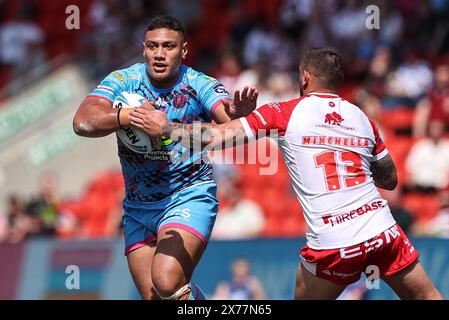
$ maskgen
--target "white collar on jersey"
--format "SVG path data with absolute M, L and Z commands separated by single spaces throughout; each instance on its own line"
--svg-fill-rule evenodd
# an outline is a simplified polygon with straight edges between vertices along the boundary
M 332 96 L 339 97 L 339 95 L 325 92 L 309 92 L 311 93 L 307 93 L 307 95 L 328 95 Z

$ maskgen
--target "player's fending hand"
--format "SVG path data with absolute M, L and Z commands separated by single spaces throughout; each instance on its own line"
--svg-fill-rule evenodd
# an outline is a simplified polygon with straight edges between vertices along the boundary
M 256 108 L 257 104 L 258 92 L 254 87 L 248 88 L 250 87 L 244 87 L 243 91 L 240 94 L 240 90 L 236 90 L 234 95 L 234 99 L 233 103 L 226 101 L 224 102 L 225 110 L 231 119 L 235 119 L 246 116 L 252 112 Z
M 168 120 L 166 115 L 164 112 L 157 110 L 152 110 L 149 108 L 143 107 L 139 107 L 133 109 L 129 116 L 130 121 L 132 126 L 139 128 L 145 131 L 149 135 L 153 137 L 159 137 L 163 135 L 163 126 Z

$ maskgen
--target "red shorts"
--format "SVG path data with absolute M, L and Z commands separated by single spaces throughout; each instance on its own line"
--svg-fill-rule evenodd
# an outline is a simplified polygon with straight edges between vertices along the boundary
M 362 272 L 372 274 L 373 267 L 379 271 L 379 276 L 390 276 L 409 266 L 418 259 L 419 253 L 413 246 L 401 228 L 397 224 L 376 236 L 362 243 L 341 249 L 315 250 L 310 248 L 306 245 L 301 249 L 300 253 L 303 266 L 317 277 L 325 279 L 340 285 L 348 285 L 359 280 Z

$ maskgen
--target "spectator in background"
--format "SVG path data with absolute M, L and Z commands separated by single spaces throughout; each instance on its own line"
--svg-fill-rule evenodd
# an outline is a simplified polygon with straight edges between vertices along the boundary
M 162 2 L 163 4 L 163 8 L 166 13 L 171 16 L 177 17 L 182 25 L 186 26 L 188 30 L 190 26 L 198 24 L 199 20 L 203 13 L 203 7 L 201 5 L 199 0 L 181 0 L 183 1 L 175 0 L 166 0 Z
M 238 80 L 241 72 L 241 67 L 238 58 L 234 52 L 230 51 L 224 51 L 220 56 L 219 65 L 218 69 L 215 74 L 216 77 L 224 86 L 230 93 L 232 97 L 236 89 L 240 88 L 236 86 Z
M 250 31 L 245 40 L 244 50 L 243 55 L 244 64 L 249 67 L 251 67 L 259 63 L 265 63 L 269 64 L 273 54 L 275 53 L 277 40 L 276 35 L 269 24 L 268 20 L 263 17 L 259 17 L 254 28 Z
M 257 203 L 249 199 L 244 198 L 242 194 L 240 184 L 241 182 L 238 174 L 230 174 L 225 177 L 218 180 L 218 196 L 223 206 L 220 207 L 212 234 L 212 239 L 228 240 L 235 239 L 242 239 L 255 238 L 259 237 L 264 229 L 265 223 L 265 217 L 261 208 Z
M 327 46 L 331 43 L 330 39 L 332 38 L 331 32 L 330 19 L 326 19 L 336 13 L 335 6 L 335 1 L 331 0 L 327 1 L 314 1 L 313 7 L 307 22 L 305 25 L 303 33 L 301 40 L 302 44 L 300 50 L 302 54 L 310 48 Z
M 39 229 L 36 233 L 37 235 L 52 236 L 55 234 L 56 225 L 58 217 L 58 212 L 60 200 L 57 194 L 58 187 L 57 184 L 57 177 L 51 173 L 47 173 L 41 177 L 39 185 L 39 191 L 37 196 L 33 197 L 26 207 L 27 213 L 34 219 L 36 224 L 39 225 Z
M 218 300 L 262 300 L 267 299 L 265 292 L 259 280 L 255 276 L 251 274 L 250 265 L 248 261 L 244 259 L 237 259 L 232 264 L 232 279 L 229 281 L 220 282 L 217 287 L 213 296 L 213 299 Z
M 301 37 L 302 33 L 306 26 L 314 5 L 317 2 L 313 0 L 284 0 L 280 8 L 279 13 L 282 25 L 285 30 L 287 34 L 293 41 L 297 41 Z
M 243 86 L 252 86 L 257 87 L 260 91 L 264 90 L 264 80 L 269 76 L 269 72 L 267 64 L 263 61 L 260 61 L 249 68 L 242 71 L 236 80 L 235 87 L 239 88 Z M 260 101 L 259 104 L 260 106 Z
M 373 57 L 370 62 L 368 72 L 365 83 L 365 86 L 369 93 L 374 94 L 379 100 L 385 96 L 385 86 L 386 80 L 388 75 L 392 69 L 392 57 L 391 50 L 386 46 L 378 46 L 375 51 Z
M 440 204 L 440 209 L 436 217 L 429 221 L 426 226 L 425 230 L 425 234 L 429 236 L 435 236 L 440 237 L 449 238 L 449 189 L 444 191 L 440 192 L 439 196 L 441 205 Z
M 330 29 L 333 41 L 335 41 L 335 45 L 339 48 L 339 52 L 343 52 L 343 56 L 347 58 L 351 56 L 354 50 L 354 44 L 358 42 L 368 30 L 365 24 L 366 17 L 364 5 L 355 0 L 348 0 L 344 2 L 344 7 L 336 12 L 332 17 L 331 15 Z
M 4 66 L 10 68 L 12 73 L 12 79 L 16 79 L 28 72 L 28 81 L 37 79 L 41 76 L 43 71 L 35 69 L 45 63 L 45 57 L 44 44 L 45 36 L 42 30 L 33 20 L 36 14 L 36 7 L 26 3 L 22 6 L 19 18 L 8 21 L 0 25 L 0 66 Z M 18 83 L 16 87 L 20 88 L 23 83 Z M 12 90 L 18 89 L 14 87 Z
M 259 79 L 258 87 L 262 89 L 258 99 L 259 106 L 274 101 L 287 101 L 293 99 L 296 95 L 296 88 L 295 84 L 289 74 L 285 72 L 275 72 L 266 78 Z
M 403 62 L 394 72 L 390 73 L 387 79 L 386 93 L 389 96 L 383 100 L 383 106 L 386 108 L 394 108 L 403 105 L 413 108 L 417 105 L 418 102 L 431 87 L 433 82 L 433 73 L 428 63 L 424 60 L 420 59 L 417 53 L 412 51 L 406 51 Z
M 126 52 L 125 48 L 127 43 L 127 29 L 124 24 L 125 15 L 127 9 L 123 8 L 119 0 L 96 0 L 91 6 L 88 15 L 88 20 L 93 29 L 91 33 L 87 35 L 86 40 L 88 47 L 92 45 L 93 53 L 89 62 L 91 65 L 88 69 L 94 77 L 108 73 L 113 66 L 124 63 L 125 57 L 123 56 Z
M 415 115 L 414 127 L 413 130 L 414 136 L 419 138 L 424 136 L 430 121 L 435 120 L 441 121 L 444 125 L 447 131 L 449 128 L 449 65 L 445 64 L 440 64 L 435 70 L 435 84 L 426 96 L 418 103 Z
M 8 207 L 7 211 L 9 230 L 6 241 L 12 243 L 18 243 L 23 241 L 29 236 L 37 232 L 39 228 L 35 221 L 26 213 L 24 209 L 24 205 L 20 199 L 16 195 L 11 195 L 8 199 Z
M 377 123 L 381 124 L 381 111 L 382 107 L 379 100 L 375 95 L 370 93 L 369 91 L 364 88 L 359 88 L 355 93 L 354 97 L 354 101 L 355 105 L 359 106 L 362 111 L 371 119 Z
M 416 142 L 413 146 L 406 160 L 406 168 L 408 172 L 409 179 L 408 183 L 411 188 L 423 192 L 432 192 L 438 189 L 442 189 L 448 186 L 449 180 L 449 139 L 443 136 L 444 130 L 444 126 L 442 122 L 437 120 L 430 121 L 428 132 L 428 137 Z
M 394 7 L 394 2 L 386 0 L 380 0 L 377 4 L 381 13 L 381 27 L 379 30 L 379 41 L 382 45 L 391 47 L 395 47 L 400 40 L 400 36 L 401 37 L 404 30 L 404 23 L 401 14 Z

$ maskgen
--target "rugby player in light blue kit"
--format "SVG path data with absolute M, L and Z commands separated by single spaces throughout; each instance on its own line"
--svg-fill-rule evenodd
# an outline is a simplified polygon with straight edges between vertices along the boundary
M 153 151 L 148 154 L 141 154 L 131 151 L 117 138 L 118 150 L 126 187 L 126 197 L 123 203 L 123 221 L 125 237 L 125 252 L 132 277 L 143 299 L 191 300 L 204 298 L 199 288 L 190 282 L 194 270 L 206 248 L 217 213 L 216 185 L 212 178 L 212 166 L 204 161 L 196 161 L 203 156 L 202 151 L 194 152 L 168 139 L 160 138 L 155 143 Z M 242 92 L 236 91 L 233 100 L 220 82 L 183 64 L 188 50 L 183 27 L 176 19 L 168 16 L 158 16 L 151 21 L 145 33 L 143 54 L 147 63 L 139 63 L 125 69 L 112 72 L 83 100 L 73 120 L 74 131 L 79 135 L 89 137 L 101 137 L 130 126 L 129 114 L 132 108 L 112 109 L 113 102 L 120 93 L 125 91 L 139 94 L 148 100 L 141 107 L 164 111 L 172 122 L 191 123 L 195 121 L 223 123 L 248 114 L 256 107 L 257 91 L 253 88 L 244 88 Z

